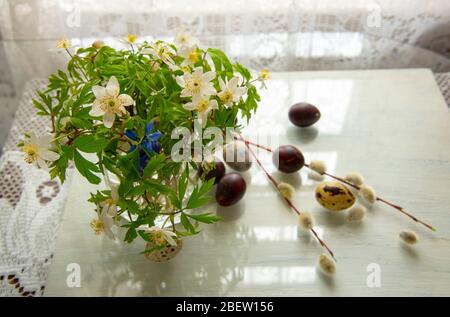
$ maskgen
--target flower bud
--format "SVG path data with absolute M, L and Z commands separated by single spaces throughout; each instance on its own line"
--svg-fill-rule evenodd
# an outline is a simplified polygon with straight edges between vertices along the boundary
M 323 254 L 320 255 L 318 259 L 318 264 L 321 271 L 325 274 L 330 276 L 334 274 L 336 270 L 336 265 L 333 259 L 331 259 L 328 255 L 323 253 Z
M 280 182 L 277 186 L 280 192 L 283 197 L 290 200 L 292 197 L 295 191 L 295 189 L 289 184 L 284 182 Z
M 309 168 L 314 171 L 320 174 L 324 174 L 325 173 L 327 168 L 326 169 L 326 165 L 323 161 L 317 160 L 312 160 L 309 165 Z
M 402 230 L 399 235 L 400 239 L 407 244 L 412 245 L 416 244 L 418 241 L 418 236 L 414 231 L 408 230 Z
M 373 188 L 369 186 L 364 185 L 360 187 L 360 194 L 363 199 L 368 202 L 372 204 L 376 201 L 376 194 Z
M 313 216 L 310 212 L 301 212 L 299 216 L 299 225 L 301 228 L 305 230 L 309 230 L 314 227 L 315 223 L 315 220 Z

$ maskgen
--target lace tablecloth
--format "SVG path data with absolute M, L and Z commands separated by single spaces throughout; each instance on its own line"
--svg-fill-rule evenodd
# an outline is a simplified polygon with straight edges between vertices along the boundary
M 4 154 L 0 160 L 0 296 L 37 296 L 42 295 L 45 289 L 49 265 L 50 265 L 57 235 L 63 213 L 65 200 L 70 182 L 70 174 L 65 184 L 61 185 L 59 181 L 50 179 L 46 171 L 39 170 L 23 162 L 21 153 L 17 151 L 16 144 L 24 132 L 32 130 L 42 132 L 47 129 L 48 123 L 45 118 L 37 117 L 31 102 L 35 90 L 45 84 L 45 80 L 33 80 L 27 83 L 25 90 L 4 148 Z M 450 73 L 435 74 L 436 80 L 447 103 L 450 108 L 450 94 L 449 85 Z
M 36 168 L 24 162 L 22 153 L 18 151 L 16 146 L 17 142 L 24 132 L 32 130 L 43 133 L 48 125 L 44 118 L 36 116 L 31 100 L 35 90 L 44 84 L 45 80 L 34 80 L 27 83 L 26 88 L 18 109 L 4 149 L 4 153 L 0 160 L 0 296 L 38 296 L 43 294 L 47 278 L 48 268 L 50 264 L 62 215 L 70 177 L 63 186 L 58 180 L 51 180 L 47 172 Z

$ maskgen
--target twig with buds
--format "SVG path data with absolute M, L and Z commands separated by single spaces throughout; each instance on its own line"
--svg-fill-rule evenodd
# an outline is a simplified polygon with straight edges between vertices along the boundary
M 388 201 L 381 197 L 375 196 L 375 200 L 383 203 L 395 209 L 410 218 L 416 222 L 421 224 L 433 231 L 436 231 L 436 228 L 425 222 L 419 219 L 407 211 L 402 207 L 398 205 Z M 342 178 L 328 173 L 324 171 L 319 173 L 319 174 L 327 176 L 345 184 L 360 191 L 361 190 L 361 186 L 352 183 Z M 242 138 L 240 141 L 245 143 L 249 149 L 249 145 L 256 146 L 254 147 L 260 148 L 269 152 L 274 152 L 271 148 L 251 142 Z M 306 163 L 303 165 L 311 169 L 310 165 Z
M 238 136 L 241 138 L 235 138 L 243 142 L 244 142 L 249 152 L 255 160 L 258 165 L 263 171 L 276 190 L 277 190 L 286 202 L 291 209 L 299 215 L 301 214 L 298 208 L 294 205 L 290 199 L 281 193 L 279 186 L 279 182 L 270 175 L 264 167 L 252 149 L 249 144 L 256 146 L 256 144 L 253 144 L 248 141 L 244 140 L 241 135 Z M 337 262 L 332 251 L 324 241 L 324 240 L 320 238 L 314 228 L 310 228 L 311 232 L 320 244 L 321 246 L 325 248 L 335 261 Z M 266 150 L 270 150 L 269 148 L 263 147 Z

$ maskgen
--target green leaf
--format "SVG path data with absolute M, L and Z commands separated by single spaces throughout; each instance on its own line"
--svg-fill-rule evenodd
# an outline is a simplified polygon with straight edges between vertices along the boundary
M 203 183 L 199 189 L 199 187 L 195 187 L 190 197 L 186 206 L 186 209 L 192 209 L 197 208 L 204 205 L 210 201 L 210 197 L 208 196 L 207 196 L 209 192 L 214 184 L 214 179 L 211 179 L 206 182 Z
M 180 219 L 181 223 L 186 230 L 191 233 L 195 233 L 196 232 L 195 228 L 191 223 L 189 219 L 186 215 L 187 214 L 181 213 Z
M 82 135 L 76 138 L 74 142 L 73 141 L 74 146 L 80 150 L 80 151 L 88 153 L 96 153 L 101 151 L 108 145 L 109 141 L 105 139 L 99 138 L 94 135 L 90 134 L 91 135 Z
M 191 218 L 196 220 L 196 221 L 209 224 L 217 222 L 222 220 L 222 218 L 213 214 L 209 213 L 204 213 L 206 214 L 194 215 L 188 214 L 187 216 Z
M 134 227 L 130 227 L 127 231 L 125 235 L 124 240 L 125 242 L 130 243 L 137 237 L 137 233 L 135 228 Z
M 93 163 L 87 160 L 77 151 L 75 151 L 74 154 L 74 159 L 75 165 L 77 169 L 80 173 L 83 176 L 91 183 L 95 184 L 99 184 L 101 180 L 98 176 L 97 176 L 92 172 L 99 172 L 99 168 Z
M 185 195 L 188 183 L 188 177 L 189 169 L 190 168 L 186 167 L 181 177 L 179 178 L 178 183 L 178 199 L 181 203 L 182 202 Z
M 207 51 L 213 61 L 216 71 L 217 72 L 221 72 L 222 70 L 229 79 L 233 76 L 233 68 L 228 58 L 224 52 L 218 49 L 209 48 Z
M 240 63 L 236 62 L 234 65 L 234 67 L 236 70 L 236 71 L 240 73 L 246 81 L 249 81 L 252 77 L 250 71 L 242 65 Z
M 120 184 L 118 190 L 118 194 L 119 192 L 120 197 L 125 197 L 133 188 L 133 182 L 129 180 L 125 179 L 123 179 Z
M 157 154 L 152 157 L 144 169 L 144 176 L 146 176 L 146 177 L 150 176 L 155 172 L 159 170 L 164 167 L 164 162 L 166 158 L 165 157 L 164 153 L 160 153 L 162 154 Z

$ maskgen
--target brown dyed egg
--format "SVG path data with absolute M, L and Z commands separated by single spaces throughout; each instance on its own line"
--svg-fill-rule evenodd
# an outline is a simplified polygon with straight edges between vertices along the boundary
M 236 142 L 231 143 L 226 145 L 223 150 L 223 158 L 226 163 L 232 168 L 237 171 L 243 172 L 249 170 L 252 164 L 252 161 L 249 152 L 244 144 Z
M 352 206 L 355 202 L 355 198 L 353 194 L 348 187 L 339 182 L 335 181 L 330 181 L 321 183 L 316 187 L 315 192 L 315 196 L 320 205 L 329 210 L 334 211 L 340 211 L 348 208 Z
M 164 248 L 148 253 L 145 254 L 146 258 L 152 261 L 157 262 L 162 262 L 167 261 L 173 258 L 178 254 L 182 247 L 182 240 L 178 238 L 177 242 L 177 246 L 168 245 Z M 152 242 L 148 242 L 146 246 L 146 250 L 150 249 L 154 247 L 154 245 Z
M 289 111 L 289 120 L 295 125 L 299 127 L 308 127 L 312 125 L 317 122 L 321 118 L 321 114 L 318 108 L 311 104 L 302 102 L 292 105 Z

